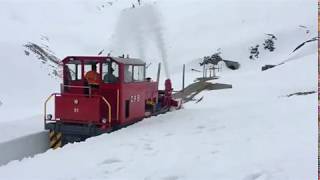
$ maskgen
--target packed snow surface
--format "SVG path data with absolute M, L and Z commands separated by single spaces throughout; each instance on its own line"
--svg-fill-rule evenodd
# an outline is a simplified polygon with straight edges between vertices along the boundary
M 147 63 L 152 63 L 147 73 L 153 75 L 157 63 L 165 56 L 167 61 L 175 89 L 181 88 L 181 63 L 187 63 L 187 84 L 191 83 L 195 77 L 200 77 L 201 73 L 191 72 L 190 67 L 202 68 L 198 66 L 198 58 L 215 53 L 220 47 L 223 58 L 240 62 L 242 67 L 237 72 L 224 69 L 218 74 L 221 78 L 212 82 L 232 84 L 232 89 L 201 92 L 196 98 L 205 97 L 199 103 L 189 102 L 180 110 L 149 118 L 121 130 L 89 139 L 85 142 L 72 144 L 57 150 L 53 150 L 0 167 L 0 179 L 9 180 L 28 179 L 71 179 L 75 180 L 94 179 L 160 179 L 167 180 L 190 179 L 247 180 L 301 180 L 317 178 L 317 94 L 287 97 L 287 95 L 298 92 L 317 91 L 317 43 L 310 43 L 291 55 L 292 50 L 302 42 L 317 36 L 316 15 L 317 10 L 316 1 L 294 0 L 253 1 L 249 0 L 239 1 L 234 0 L 222 1 L 200 0 L 174 1 L 170 0 L 142 1 L 155 10 L 142 7 L 130 8 L 132 2 L 116 0 L 109 4 L 104 1 L 41 1 L 3 0 L 0 6 L 0 18 L 2 25 L 0 37 L 1 58 L 4 64 L 0 66 L 0 80 L 3 84 L 0 89 L 0 127 L 3 129 L 0 134 L 0 142 L 43 131 L 42 120 L 43 102 L 48 94 L 59 90 L 59 79 L 47 76 L 46 64 L 41 65 L 34 55 L 25 56 L 23 44 L 30 42 L 43 43 L 49 46 L 59 58 L 69 55 L 95 55 L 103 49 L 116 55 L 129 54 L 133 57 L 145 56 Z M 275 43 L 276 49 L 271 53 L 261 49 L 260 58 L 255 61 L 249 60 L 249 47 L 263 43 L 267 33 L 275 34 L 278 39 Z M 139 30 L 127 30 L 128 39 L 117 37 L 126 33 L 118 30 L 122 27 L 133 27 L 128 22 L 139 23 Z M 277 64 L 284 61 L 287 63 L 263 72 L 260 71 L 262 64 Z M 147 27 L 149 23 L 138 20 L 143 17 L 156 19 L 154 27 Z M 141 38 L 139 33 L 148 34 Z M 136 41 L 142 42 L 137 47 Z

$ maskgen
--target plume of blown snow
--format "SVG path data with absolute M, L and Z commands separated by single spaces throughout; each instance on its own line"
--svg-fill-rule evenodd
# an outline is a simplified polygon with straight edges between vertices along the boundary
M 112 52 L 116 54 L 128 53 L 136 55 L 142 59 L 146 59 L 147 55 L 153 48 L 157 50 L 160 56 L 160 58 L 164 66 L 165 72 L 166 77 L 169 78 L 169 70 L 167 57 L 167 53 L 164 35 L 161 21 L 160 14 L 155 5 L 150 4 L 146 4 L 140 7 L 134 8 L 126 9 L 122 11 L 118 20 L 116 27 L 110 47 Z

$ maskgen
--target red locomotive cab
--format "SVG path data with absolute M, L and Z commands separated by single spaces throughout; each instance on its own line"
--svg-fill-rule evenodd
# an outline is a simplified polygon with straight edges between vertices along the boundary
M 55 98 L 55 117 L 62 122 L 77 123 L 82 124 L 88 124 L 88 123 L 105 128 L 109 127 L 113 120 L 117 118 L 115 113 L 116 105 L 116 98 L 119 98 L 119 87 L 119 64 L 118 64 L 110 59 L 104 59 L 93 57 L 68 57 L 63 60 L 64 66 L 63 84 L 61 86 L 61 94 Z

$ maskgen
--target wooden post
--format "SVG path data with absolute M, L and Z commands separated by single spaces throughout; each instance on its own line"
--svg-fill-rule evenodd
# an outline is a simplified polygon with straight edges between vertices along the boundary
M 185 64 L 183 64 L 183 68 L 182 81 L 182 91 L 184 91 L 185 85 Z

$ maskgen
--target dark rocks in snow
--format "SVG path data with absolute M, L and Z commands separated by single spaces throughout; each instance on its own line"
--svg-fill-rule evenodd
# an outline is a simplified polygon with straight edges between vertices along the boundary
M 272 34 L 265 34 L 269 36 L 269 38 L 265 39 L 264 44 L 263 42 L 263 46 L 265 50 L 270 50 L 268 51 L 273 52 L 275 49 L 274 41 L 277 40 L 276 36 Z
M 24 50 L 25 55 L 28 56 L 30 55 L 30 52 L 26 50 Z
M 267 70 L 276 66 L 277 65 L 266 65 L 262 67 L 262 71 L 263 71 Z
M 305 92 L 301 92 L 293 93 L 286 96 L 289 97 L 296 95 L 308 95 L 316 93 L 316 91 L 309 91 Z
M 58 65 L 60 61 L 59 59 L 46 49 L 34 43 L 29 42 L 23 46 L 28 49 L 30 51 L 34 53 L 38 58 L 40 60 L 44 63 L 49 62 L 51 62 Z
M 269 34 L 271 33 L 267 34 L 265 34 L 269 37 L 267 38 L 266 38 L 262 44 L 263 49 L 272 52 L 276 49 L 275 46 L 275 42 L 277 39 L 277 37 L 273 34 Z M 250 52 L 249 59 L 254 60 L 259 58 L 260 51 L 259 49 L 260 45 L 258 43 L 257 45 L 250 47 Z
M 264 43 L 263 44 L 265 50 L 270 50 L 268 51 L 273 52 L 275 49 L 274 45 L 274 41 L 271 39 L 266 39 Z
M 35 43 L 30 42 L 26 44 L 23 46 L 27 49 L 24 51 L 27 57 L 28 56 L 30 55 L 30 52 L 34 54 L 40 61 L 43 65 L 44 64 L 48 65 L 48 68 L 50 68 L 49 76 L 58 77 L 59 77 L 58 68 L 59 70 L 60 64 L 60 59 L 56 57 L 52 51 L 51 51 L 47 45 L 45 45 L 41 46 Z
M 253 45 L 250 49 L 250 54 L 249 58 L 253 60 L 260 58 L 259 57 L 260 52 L 259 51 L 259 45 L 254 46 L 253 48 Z
M 292 53 L 299 49 L 306 44 L 314 41 L 318 41 L 318 37 L 315 37 L 302 43 L 295 48 Z

